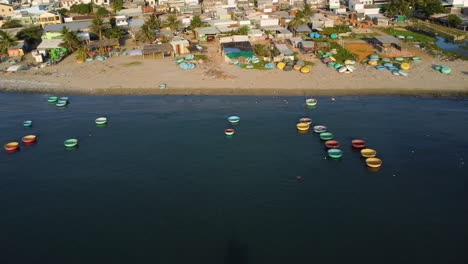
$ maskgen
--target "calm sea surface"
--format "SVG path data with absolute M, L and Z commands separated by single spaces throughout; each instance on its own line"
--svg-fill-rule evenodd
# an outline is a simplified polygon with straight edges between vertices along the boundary
M 31 263 L 154 263 L 253 264 L 348 263 L 433 263 L 456 264 L 468 263 L 467 239 L 468 235 L 468 100 L 448 98 L 348 97 L 320 97 L 316 109 L 305 109 L 303 97 L 179 96 L 70 96 L 70 106 L 61 109 L 47 103 L 47 95 L 0 94 L 0 144 L 19 140 L 26 134 L 38 134 L 38 143 L 9 154 L 2 149 L 0 155 L 0 264 Z M 315 133 L 297 134 L 295 126 L 300 117 L 312 117 L 314 124 L 326 125 L 342 145 L 344 156 L 338 160 L 327 159 L 323 143 Z M 364 139 L 384 162 L 380 171 L 369 171 L 357 151 L 350 148 L 350 141 L 356 138 Z M 232 139 L 223 134 L 229 126 L 226 117 L 239 114 L 241 120 Z M 62 142 L 69 138 L 79 138 L 79 149 L 66 150 Z M 94 119 L 101 116 L 109 117 L 108 127 L 96 127 Z M 33 120 L 33 128 L 22 127 L 23 120 Z

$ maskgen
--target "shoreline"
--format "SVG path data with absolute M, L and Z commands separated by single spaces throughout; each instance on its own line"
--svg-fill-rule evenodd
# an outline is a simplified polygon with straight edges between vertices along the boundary
M 44 88 L 31 88 L 23 87 L 11 88 L 0 86 L 0 92 L 5 93 L 50 94 L 85 95 L 86 96 L 125 96 L 164 95 L 194 95 L 207 96 L 211 95 L 216 96 L 374 96 L 429 97 L 468 97 L 468 91 L 455 89 L 451 90 L 419 89 L 410 90 L 404 89 L 389 89 L 385 90 L 379 89 L 367 89 L 363 88 L 355 89 L 291 89 L 250 88 L 166 88 L 162 89 L 158 88 L 102 88 L 90 90 L 76 89 Z

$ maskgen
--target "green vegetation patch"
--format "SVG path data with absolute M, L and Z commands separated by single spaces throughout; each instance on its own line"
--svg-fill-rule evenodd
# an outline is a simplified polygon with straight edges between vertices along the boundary
M 337 62 L 343 64 L 345 60 L 353 60 L 357 61 L 359 57 L 355 54 L 344 48 L 338 44 L 333 42 L 334 43 L 330 43 L 331 49 L 336 49 L 337 53 L 338 54 L 333 55 Z
M 200 60 L 201 59 L 206 60 L 208 57 L 205 55 L 195 55 L 193 60 Z
M 392 28 L 383 28 L 385 29 L 381 29 L 390 35 L 396 36 L 395 35 L 407 36 L 411 36 L 414 38 L 412 39 L 405 39 L 405 41 L 419 42 L 423 42 L 425 43 L 430 42 L 434 42 L 436 39 L 432 37 L 406 30 L 400 30 Z
M 328 35 L 329 34 L 335 33 L 335 34 L 351 32 L 353 30 L 347 25 L 337 25 L 337 26 L 325 28 L 322 29 L 324 30 L 318 33 L 324 33 Z
M 134 62 L 130 62 L 123 65 L 126 66 L 135 66 L 140 65 L 143 63 L 138 61 L 132 61 Z

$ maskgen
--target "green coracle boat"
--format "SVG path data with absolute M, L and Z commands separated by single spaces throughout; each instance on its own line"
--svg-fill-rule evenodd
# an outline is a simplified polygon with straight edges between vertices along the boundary
M 341 150 L 339 149 L 330 149 L 327 151 L 329 156 L 333 158 L 338 158 L 342 157 L 343 154 Z
M 78 140 L 76 139 L 68 139 L 64 141 L 65 148 L 66 147 L 74 147 L 78 145 Z
M 332 140 L 333 138 L 333 134 L 329 132 L 325 132 L 320 134 L 320 138 L 323 140 Z
M 102 125 L 107 123 L 107 118 L 105 117 L 100 117 L 96 119 L 95 122 L 97 125 Z

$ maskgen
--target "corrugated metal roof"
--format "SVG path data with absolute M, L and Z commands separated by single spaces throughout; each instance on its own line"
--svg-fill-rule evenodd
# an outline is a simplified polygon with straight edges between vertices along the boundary
M 195 31 L 199 34 L 207 35 L 208 34 L 218 34 L 221 32 L 215 27 L 199 27 L 201 28 L 196 28 Z
M 45 32 L 61 32 L 63 27 L 65 27 L 70 31 L 80 31 L 88 29 L 88 27 L 92 24 L 91 21 L 85 21 L 81 22 L 74 22 L 58 24 L 54 24 L 46 25 L 44 29 Z
M 309 26 L 305 25 L 300 25 L 296 27 L 293 29 L 297 32 L 310 32 L 312 31 Z
M 289 55 L 293 54 L 293 50 L 292 52 L 285 44 L 275 44 L 276 48 L 280 51 L 280 53 L 285 55 Z
M 60 48 L 60 44 L 64 41 L 63 40 L 62 38 L 58 38 L 56 39 L 43 39 L 41 43 L 37 46 L 37 49 L 49 49 Z
M 384 36 L 375 36 L 375 40 L 376 39 L 383 44 L 397 44 L 399 43 L 397 39 L 397 38 L 394 37 L 390 35 L 386 35 Z

